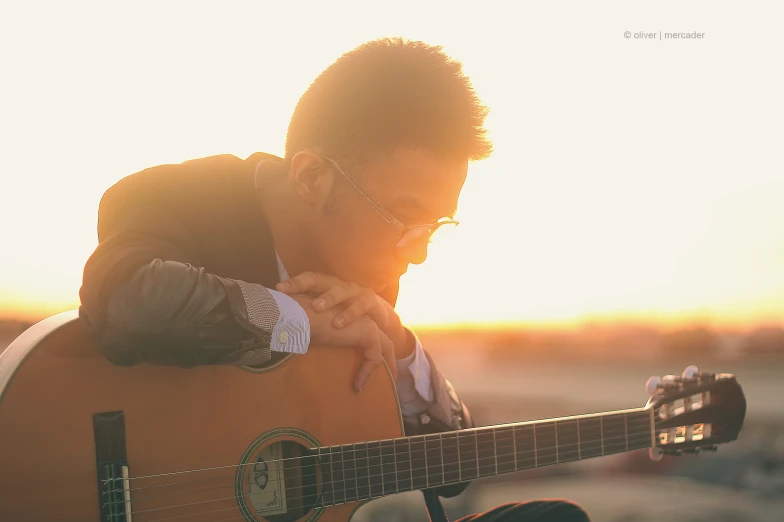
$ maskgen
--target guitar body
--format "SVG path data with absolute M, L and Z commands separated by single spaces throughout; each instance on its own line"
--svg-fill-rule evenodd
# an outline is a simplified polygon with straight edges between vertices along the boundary
M 142 364 L 129 367 L 116 366 L 105 359 L 79 322 L 74 311 L 52 316 L 30 328 L 0 355 L 0 521 L 74 521 L 127 520 L 125 509 L 132 505 L 132 521 L 301 520 L 348 521 L 360 503 L 351 502 L 331 507 L 311 509 L 314 492 L 321 491 L 323 476 L 311 457 L 309 471 L 292 472 L 276 469 L 275 462 L 305 462 L 303 448 L 400 437 L 404 432 L 394 383 L 386 367 L 373 373 L 361 396 L 350 386 L 361 358 L 351 350 L 312 347 L 306 357 L 288 357 L 275 366 L 262 370 L 230 366 L 208 366 L 185 369 Z M 127 461 L 126 480 L 116 479 L 102 491 L 100 462 Z M 284 503 L 289 514 L 259 515 Z M 114 466 L 115 476 L 122 476 L 122 468 Z M 286 488 L 273 488 L 284 478 Z

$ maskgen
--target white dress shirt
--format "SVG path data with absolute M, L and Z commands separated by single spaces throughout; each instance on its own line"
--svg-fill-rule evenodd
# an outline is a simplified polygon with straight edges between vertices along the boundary
M 430 378 L 431 368 L 417 336 L 411 332 L 415 339 L 415 349 L 408 357 L 396 361 L 397 371 L 397 390 L 403 416 L 417 415 L 427 410 L 433 402 L 433 391 Z M 275 300 L 280 312 L 280 317 L 273 330 L 270 348 L 273 351 L 300 354 L 307 353 L 310 337 L 310 327 L 306 312 L 296 301 L 286 294 L 272 289 L 268 289 Z M 288 280 L 289 275 L 276 251 L 280 281 Z

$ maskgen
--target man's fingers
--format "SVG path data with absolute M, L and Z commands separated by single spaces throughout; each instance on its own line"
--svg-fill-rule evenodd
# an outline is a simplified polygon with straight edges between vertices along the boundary
M 333 321 L 333 325 L 338 328 L 344 327 L 350 324 L 358 318 L 367 315 L 378 325 L 385 325 L 382 321 L 383 315 L 383 310 L 378 310 L 375 294 L 370 291 L 363 291 L 361 295 L 353 300 L 349 306 L 337 315 Z
M 324 292 L 342 282 L 335 277 L 313 272 L 304 272 L 276 285 L 276 290 L 289 294 L 312 292 Z
M 397 368 L 394 344 L 384 332 L 379 330 L 379 339 L 381 343 L 382 353 L 383 357 L 386 361 L 395 383 L 397 379 Z
M 361 393 L 365 386 L 369 377 L 375 368 L 380 365 L 383 360 L 381 345 L 376 338 L 376 341 L 364 350 L 364 355 L 365 359 L 360 366 L 356 376 L 354 385 L 356 393 Z
M 345 283 L 331 288 L 314 300 L 313 305 L 314 309 L 321 311 L 328 309 L 336 305 L 344 302 L 355 297 L 362 292 L 362 288 L 358 285 L 351 283 Z

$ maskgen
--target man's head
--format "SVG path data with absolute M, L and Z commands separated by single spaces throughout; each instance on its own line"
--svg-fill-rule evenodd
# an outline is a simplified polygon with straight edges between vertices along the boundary
M 400 277 L 409 264 L 423 262 L 427 254 L 428 235 L 405 231 L 413 226 L 430 224 L 453 215 L 466 177 L 468 161 L 486 158 L 493 150 L 483 125 L 488 109 L 481 105 L 460 64 L 444 55 L 439 47 L 396 39 L 383 39 L 364 44 L 339 58 L 313 82 L 300 100 L 291 119 L 286 140 L 285 163 L 289 173 L 288 180 L 298 203 L 303 205 L 301 229 L 309 251 L 319 258 L 317 266 L 341 278 L 380 290 Z

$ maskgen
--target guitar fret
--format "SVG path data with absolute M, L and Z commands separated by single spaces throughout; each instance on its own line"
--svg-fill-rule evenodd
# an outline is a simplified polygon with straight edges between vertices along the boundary
M 630 439 L 628 446 L 629 451 L 651 447 L 651 434 L 652 436 L 649 414 L 647 411 L 642 411 L 638 412 L 626 413 L 628 420 L 633 427 L 632 432 L 629 437 Z
M 579 454 L 580 458 L 588 458 L 597 457 L 602 455 L 602 446 L 601 417 L 588 417 L 578 419 L 578 429 L 580 438 L 579 445 Z
M 394 469 L 395 481 L 396 485 L 395 488 L 396 492 L 399 492 L 399 487 L 400 483 L 398 475 L 397 450 L 396 452 L 395 447 L 395 443 L 393 440 L 392 445 L 393 465 Z
M 622 414 L 603 415 L 602 433 L 602 437 L 604 448 L 604 454 L 608 455 L 625 452 L 627 446 L 626 439 L 625 416 Z
M 443 460 L 443 479 L 445 484 L 456 483 L 460 481 L 460 464 L 458 451 L 459 449 L 457 435 L 453 432 L 449 432 L 441 434 L 441 441 Z
M 355 445 L 355 464 L 357 488 L 357 499 L 365 499 L 370 498 L 370 474 L 368 457 L 367 452 L 367 443 L 359 443 Z
M 497 470 L 496 465 L 496 459 L 494 437 L 494 433 L 492 429 L 485 428 L 476 433 L 476 438 L 478 454 L 478 477 L 485 477 L 495 475 Z
M 482 476 L 479 472 L 479 435 L 475 430 L 474 435 L 474 449 L 476 452 L 476 474 L 477 478 Z
M 539 422 L 535 424 L 535 429 L 537 449 L 536 453 L 537 457 L 537 467 L 552 465 L 557 463 L 558 451 L 555 423 L 551 421 Z
M 497 476 L 498 472 L 498 450 L 496 440 L 496 432 L 495 428 L 492 428 L 493 440 L 493 452 L 495 463 L 495 473 Z
M 563 463 L 576 461 L 580 459 L 579 428 L 578 419 L 561 421 L 557 423 L 557 431 L 559 451 L 558 456 L 558 462 Z
M 625 451 L 629 451 L 628 436 L 628 428 L 627 415 L 623 413 L 624 422 L 625 442 Z
M 427 461 L 425 451 L 424 436 L 409 437 L 409 451 L 411 455 L 411 463 L 412 485 L 413 489 L 422 489 L 428 486 L 427 475 Z
M 331 451 L 329 447 L 321 447 L 317 449 L 320 463 L 325 479 L 323 490 L 322 495 L 322 500 L 325 505 L 330 505 L 334 504 L 334 486 L 331 455 Z
M 477 477 L 478 462 L 476 450 L 476 435 L 474 431 L 470 430 L 464 430 L 457 433 L 460 456 L 460 478 L 461 482 L 476 479 Z
M 474 433 L 474 443 L 476 454 L 476 467 L 477 477 L 480 477 L 479 464 L 479 454 L 478 443 L 478 439 L 476 431 Z
M 389 495 L 397 492 L 397 485 L 396 467 L 394 445 L 394 441 L 390 440 L 385 440 L 380 442 L 381 454 L 381 463 L 383 478 L 382 476 L 383 495 Z
M 494 432 L 496 451 L 497 474 L 502 474 L 517 471 L 516 456 L 516 444 L 514 434 L 513 427 L 509 426 L 494 428 Z
M 345 490 L 345 502 L 350 502 L 358 500 L 358 490 L 356 478 L 356 458 L 353 443 L 348 451 L 352 454 L 346 459 L 345 452 L 349 445 L 341 446 L 342 467 L 343 471 Z
M 332 451 L 333 475 L 333 486 L 335 487 L 334 494 L 336 504 L 345 503 L 346 501 L 346 491 L 343 468 L 343 457 L 342 446 L 335 446 Z
M 516 467 L 516 471 L 536 468 L 536 446 L 535 427 L 531 424 L 513 427 L 513 434 L 515 442 Z
M 432 487 L 443 483 L 443 462 L 441 450 L 440 434 L 430 434 L 425 436 L 425 447 L 428 483 Z
M 415 488 L 414 482 L 413 467 L 414 469 L 413 459 L 411 451 L 411 443 L 410 440 L 408 445 L 409 457 L 409 469 L 411 484 L 411 489 Z
M 398 492 L 404 491 L 408 491 L 412 489 L 412 476 L 410 454 L 410 447 L 408 439 L 396 439 L 394 445 L 396 460 L 397 479 L 398 481 L 397 488 Z
M 536 426 L 534 423 L 533 430 L 534 452 L 534 468 L 538 467 L 538 451 L 536 437 Z
M 603 423 L 603 416 L 602 414 L 599 418 L 600 422 L 600 433 L 599 433 L 601 444 L 601 455 L 604 456 L 605 454 L 604 446 Z
M 356 444 L 352 444 L 353 453 L 354 459 L 352 463 L 353 477 L 355 485 L 356 496 L 356 500 L 360 500 L 359 491 L 359 483 L 357 479 L 357 459 Z
M 439 433 L 439 445 L 441 460 L 441 472 L 442 476 L 441 481 L 442 479 L 442 484 L 446 482 L 445 478 L 444 465 L 443 441 L 442 433 Z
M 380 443 L 376 441 L 367 443 L 368 474 L 369 478 L 369 482 L 370 498 L 378 497 L 384 495 L 384 490 L 381 461 L 381 452 Z
M 462 462 L 460 453 L 460 444 L 459 435 L 456 435 L 457 443 L 458 466 L 458 473 L 459 481 L 461 482 L 463 481 L 462 476 Z

